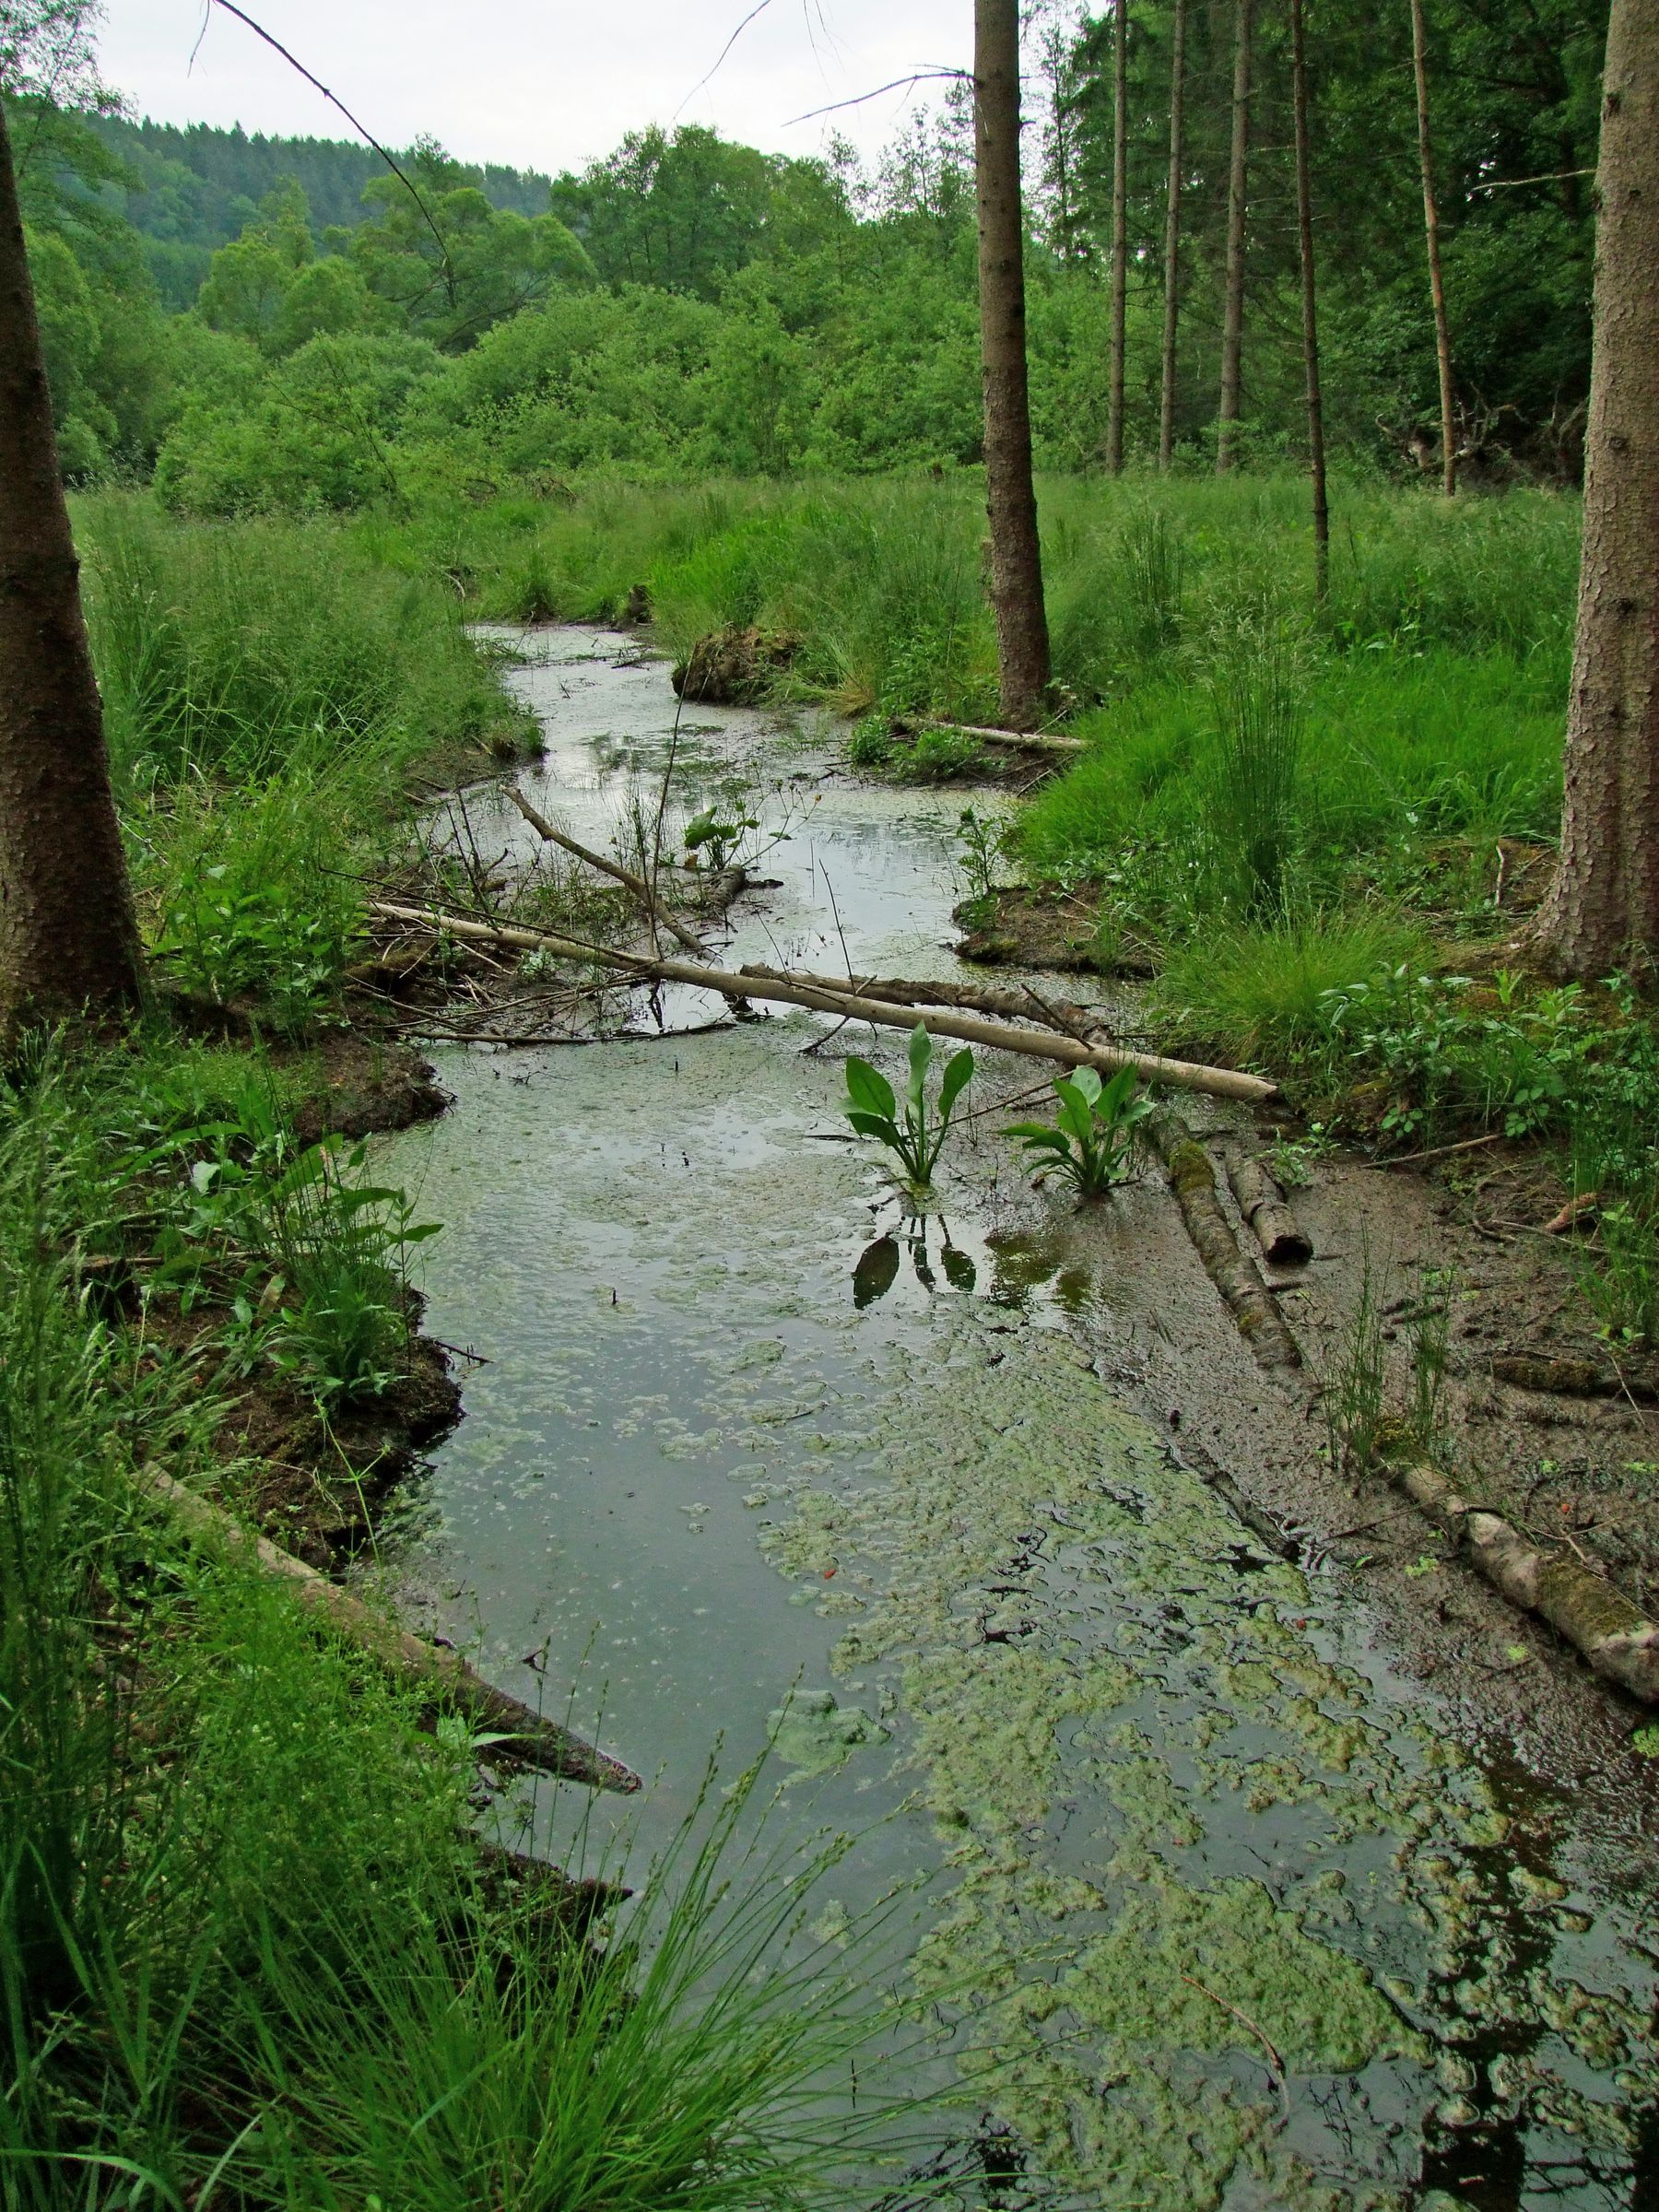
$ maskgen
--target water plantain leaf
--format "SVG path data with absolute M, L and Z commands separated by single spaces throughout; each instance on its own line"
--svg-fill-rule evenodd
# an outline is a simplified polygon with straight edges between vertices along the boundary
M 912 1030 L 909 1053 L 910 1074 L 907 1093 L 909 1104 L 918 1118 L 922 1114 L 925 1077 L 932 1058 L 933 1041 L 924 1023 Z
M 1102 1084 L 1099 1072 L 1091 1066 L 1083 1065 L 1078 1067 L 1070 1077 L 1057 1079 L 1055 1087 L 1058 1091 L 1064 1083 L 1067 1083 L 1083 1096 L 1092 1109 L 1101 1097 Z
M 846 1116 L 856 1133 L 875 1137 L 887 1146 L 897 1148 L 900 1142 L 899 1130 L 890 1116 L 849 1108 Z
M 848 1095 L 853 1106 L 866 1113 L 880 1115 L 891 1122 L 896 1113 L 897 1100 L 891 1086 L 870 1063 L 857 1055 L 847 1060 L 845 1070 Z
M 972 1077 L 974 1065 L 973 1055 L 971 1048 L 964 1048 L 954 1055 L 946 1067 L 941 1086 L 939 1106 L 941 1121 L 947 1122 L 957 1100 Z

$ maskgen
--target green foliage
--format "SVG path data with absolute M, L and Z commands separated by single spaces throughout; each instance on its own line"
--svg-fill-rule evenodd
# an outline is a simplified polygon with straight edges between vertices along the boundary
M 913 1029 L 909 1052 L 909 1075 L 902 1109 L 888 1081 L 870 1063 L 855 1055 L 846 1063 L 847 1104 L 842 1110 L 856 1133 L 875 1137 L 894 1154 L 904 1172 L 905 1182 L 912 1191 L 926 1191 L 947 1135 L 954 1108 L 974 1072 L 972 1050 L 963 1047 L 945 1065 L 935 1108 L 931 1109 L 925 1093 L 934 1043 L 924 1023 Z
M 1030 1159 L 1041 1162 L 1035 1180 L 1040 1182 L 1056 1174 L 1071 1184 L 1080 1204 L 1102 1199 L 1131 1175 L 1136 1128 L 1153 1110 L 1151 1100 L 1137 1096 L 1138 1079 L 1133 1067 L 1121 1068 L 1104 1086 L 1097 1071 L 1086 1066 L 1053 1083 L 1059 1103 L 1054 1124 L 1023 1122 L 1009 1125 L 1004 1134 L 1018 1137 Z
M 1386 965 L 1408 964 L 1424 950 L 1420 932 L 1405 917 L 1385 911 L 1350 915 L 1321 912 L 1210 929 L 1174 947 L 1161 972 L 1158 994 L 1175 1028 L 1197 1042 L 1220 1048 L 1240 1060 L 1283 1065 L 1316 1059 L 1328 1043 L 1337 995 L 1348 986 L 1364 983 Z

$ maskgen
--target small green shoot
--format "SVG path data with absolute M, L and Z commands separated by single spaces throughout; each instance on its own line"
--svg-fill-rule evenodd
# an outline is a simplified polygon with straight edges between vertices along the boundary
M 1055 1079 L 1054 1088 L 1059 1102 L 1054 1124 L 1029 1122 L 1008 1125 L 1004 1134 L 1018 1137 L 1029 1155 L 1041 1162 L 1035 1179 L 1039 1183 L 1055 1174 L 1073 1184 L 1079 1204 L 1101 1199 L 1129 1178 L 1137 1127 L 1152 1111 L 1150 1101 L 1137 1095 L 1138 1080 L 1133 1067 L 1123 1068 L 1105 1085 L 1093 1067 L 1081 1066 L 1071 1076 Z
M 972 1050 L 962 1048 L 946 1065 L 939 1088 L 936 1113 L 930 1115 L 925 1093 L 926 1078 L 933 1053 L 933 1041 L 924 1024 L 912 1031 L 909 1055 L 909 1077 L 902 1112 L 890 1084 L 867 1060 L 853 1055 L 846 1064 L 847 1104 L 842 1110 L 856 1133 L 876 1137 L 897 1157 L 904 1171 L 904 1181 L 913 1192 L 927 1189 L 945 1141 L 954 1108 L 973 1073 Z

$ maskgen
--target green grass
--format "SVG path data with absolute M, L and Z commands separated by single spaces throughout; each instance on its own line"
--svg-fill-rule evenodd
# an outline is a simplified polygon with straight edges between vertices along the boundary
M 0 2205 L 6 2212 L 198 2206 L 500 2212 L 712 2212 L 863 2201 L 847 2164 L 862 2124 L 841 2088 L 876 2002 L 863 1952 L 830 1950 L 802 1934 L 824 1860 L 748 1834 L 747 1790 L 711 1800 L 632 1903 L 588 1937 L 564 1912 L 488 1877 L 468 1841 L 473 1758 L 465 1727 L 423 1733 L 416 1700 L 318 1634 L 285 1590 L 235 1555 L 188 1546 L 144 1497 L 148 1465 L 194 1482 L 210 1476 L 213 1393 L 147 1329 L 107 1312 L 90 1253 L 155 1244 L 156 1209 L 189 1213 L 196 1180 L 157 1171 L 156 1129 L 202 1105 L 246 1103 L 232 1054 L 191 1053 L 182 1075 L 160 1040 L 148 1055 L 115 1053 L 65 1071 L 51 1056 L 0 1098 Z
M 1194 937 L 1173 952 L 1161 972 L 1156 994 L 1166 1021 L 1189 1042 L 1242 1063 L 1290 1066 L 1329 1046 L 1333 1012 L 1327 994 L 1366 982 L 1379 972 L 1422 961 L 1426 949 L 1421 931 L 1407 917 L 1384 911 L 1368 915 L 1320 914 L 1219 927 L 1213 935 Z

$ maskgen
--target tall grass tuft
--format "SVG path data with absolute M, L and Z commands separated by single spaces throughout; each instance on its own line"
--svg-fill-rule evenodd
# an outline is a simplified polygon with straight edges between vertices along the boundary
M 1215 726 L 1214 750 L 1206 781 L 1205 823 L 1217 872 L 1247 914 L 1258 915 L 1280 904 L 1299 831 L 1299 774 L 1302 752 L 1304 711 L 1300 676 L 1284 643 L 1277 640 L 1246 641 L 1230 650 L 1210 682 L 1210 697 Z

